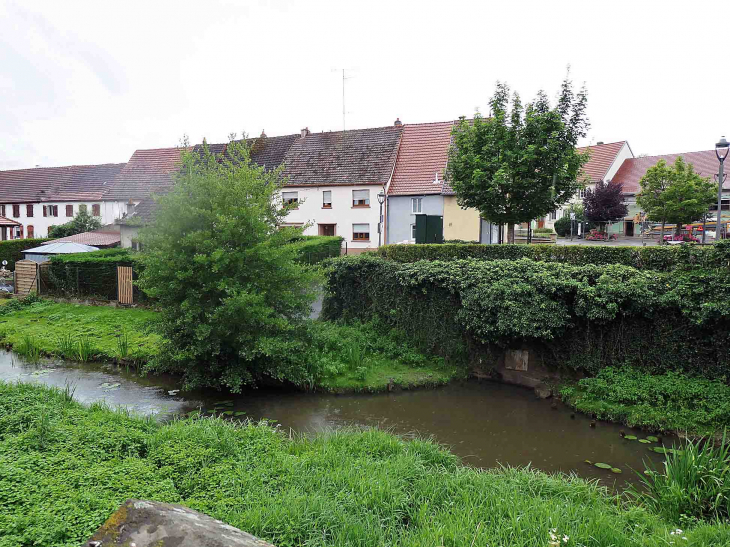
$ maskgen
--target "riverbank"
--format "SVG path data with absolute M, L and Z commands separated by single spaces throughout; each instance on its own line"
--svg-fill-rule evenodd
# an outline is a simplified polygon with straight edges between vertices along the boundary
M 554 528 L 564 547 L 656 547 L 682 543 L 692 547 L 729 544 L 730 526 L 700 525 L 683 533 L 684 540 L 671 533 L 678 527 L 636 506 L 623 504 L 597 485 L 575 478 L 517 469 L 478 470 L 462 466 L 454 455 L 428 441 L 406 441 L 382 431 L 342 431 L 313 438 L 292 438 L 265 424 L 236 424 L 215 419 L 184 420 L 165 425 L 115 412 L 96 404 L 85 408 L 71 399 L 68 392 L 23 384 L 0 384 L 0 545 L 78 546 L 128 497 L 185 504 L 283 547 L 290 545 L 394 545 L 407 546 L 476 545 L 549 545 Z
M 152 330 L 158 313 L 151 309 L 82 305 L 40 300 L 23 305 L 14 300 L 0 300 L 0 342 L 22 354 L 55 356 L 74 361 L 94 360 L 132 364 L 145 372 L 145 365 L 154 359 L 162 342 L 160 336 Z M 304 389 L 337 392 L 373 392 L 397 389 L 409 389 L 439 386 L 466 375 L 465 369 L 447 364 L 440 358 L 425 356 L 404 343 L 395 332 L 380 333 L 372 324 L 345 324 L 310 321 L 308 327 L 314 343 L 312 358 L 327 364 L 327 371 L 312 384 L 300 387 Z

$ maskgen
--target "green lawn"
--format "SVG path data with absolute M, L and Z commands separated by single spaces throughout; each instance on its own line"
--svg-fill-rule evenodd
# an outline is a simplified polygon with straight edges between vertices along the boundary
M 0 384 L 0 546 L 77 547 L 128 497 L 184 504 L 281 546 L 548 547 L 554 529 L 562 547 L 663 547 L 684 545 L 689 547 L 730 545 L 729 525 L 697 525 L 678 536 L 670 534 L 678 526 L 624 500 L 612 496 L 594 483 L 561 475 L 550 476 L 533 470 L 497 469 L 484 471 L 462 466 L 454 455 L 428 441 L 406 441 L 382 431 L 342 431 L 312 438 L 294 438 L 265 424 L 236 424 L 218 419 L 200 418 L 163 424 L 131 417 L 96 405 L 87 408 L 71 400 L 64 392 L 27 384 Z

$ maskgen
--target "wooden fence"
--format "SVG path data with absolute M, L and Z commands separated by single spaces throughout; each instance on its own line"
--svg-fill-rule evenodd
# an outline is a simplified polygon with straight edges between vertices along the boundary
M 117 266 L 118 290 L 118 300 L 120 304 L 134 304 L 133 275 L 132 267 L 128 266 Z
M 38 292 L 39 283 L 38 274 L 39 276 L 38 263 L 30 260 L 20 260 L 15 263 L 15 285 L 14 292 L 16 295 L 25 296 L 33 292 Z

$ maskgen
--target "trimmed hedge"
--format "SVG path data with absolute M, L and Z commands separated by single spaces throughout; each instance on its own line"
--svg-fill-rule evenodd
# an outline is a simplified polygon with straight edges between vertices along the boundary
M 23 259 L 22 251 L 42 245 L 50 239 L 39 238 L 35 239 L 24 239 L 8 240 L 0 242 L 0 265 L 4 259 L 8 261 L 7 270 L 14 270 L 15 262 Z
M 421 349 L 455 359 L 471 359 L 489 366 L 507 348 L 532 347 L 546 365 L 595 372 L 606 366 L 629 364 L 654 371 L 681 370 L 713 379 L 730 378 L 730 280 L 724 270 L 663 273 L 636 269 L 621 265 L 574 265 L 534 261 L 529 259 L 487 261 L 483 260 L 425 261 L 403 264 L 373 256 L 364 255 L 333 260 L 328 271 L 328 290 L 323 309 L 324 318 L 369 320 L 376 317 L 405 332 Z
M 316 264 L 328 258 L 336 257 L 340 256 L 343 238 L 339 236 L 302 236 L 301 239 L 295 240 L 292 244 L 298 248 L 300 255 L 300 259 L 303 263 L 310 264 Z
M 128 249 L 113 248 L 98 251 L 55 256 L 51 258 L 46 277 L 43 281 L 49 292 L 64 296 L 93 297 L 113 300 L 117 299 L 117 266 L 124 265 L 134 267 L 135 279 L 141 265 L 135 254 Z M 135 286 L 135 294 L 139 295 L 137 291 Z
M 697 267 L 713 268 L 730 267 L 730 242 L 726 241 L 710 246 L 697 246 L 693 245 L 637 247 L 631 246 L 611 247 L 574 245 L 570 246 L 542 245 L 470 245 L 430 244 L 408 245 L 388 245 L 380 247 L 376 252 L 378 256 L 402 263 L 415 262 L 421 260 L 457 260 L 473 258 L 484 260 L 515 260 L 526 258 L 539 261 L 552 262 L 574 265 L 598 265 L 619 264 L 636 268 L 661 271 L 672 271 L 678 269 Z

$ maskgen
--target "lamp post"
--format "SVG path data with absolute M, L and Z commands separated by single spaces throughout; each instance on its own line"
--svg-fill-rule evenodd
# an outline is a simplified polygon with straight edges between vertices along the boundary
M 381 190 L 377 196 L 378 202 L 380 207 L 378 229 L 378 247 L 382 246 L 381 245 L 381 238 L 383 222 L 383 206 L 385 199 L 385 193 Z
M 717 215 L 716 230 L 716 236 L 715 241 L 719 241 L 722 237 L 721 220 L 722 215 L 721 213 L 722 191 L 724 175 L 724 162 L 730 150 L 730 143 L 726 140 L 725 136 L 722 136 L 719 142 L 715 146 L 716 155 L 720 164 L 719 166 L 718 187 Z

